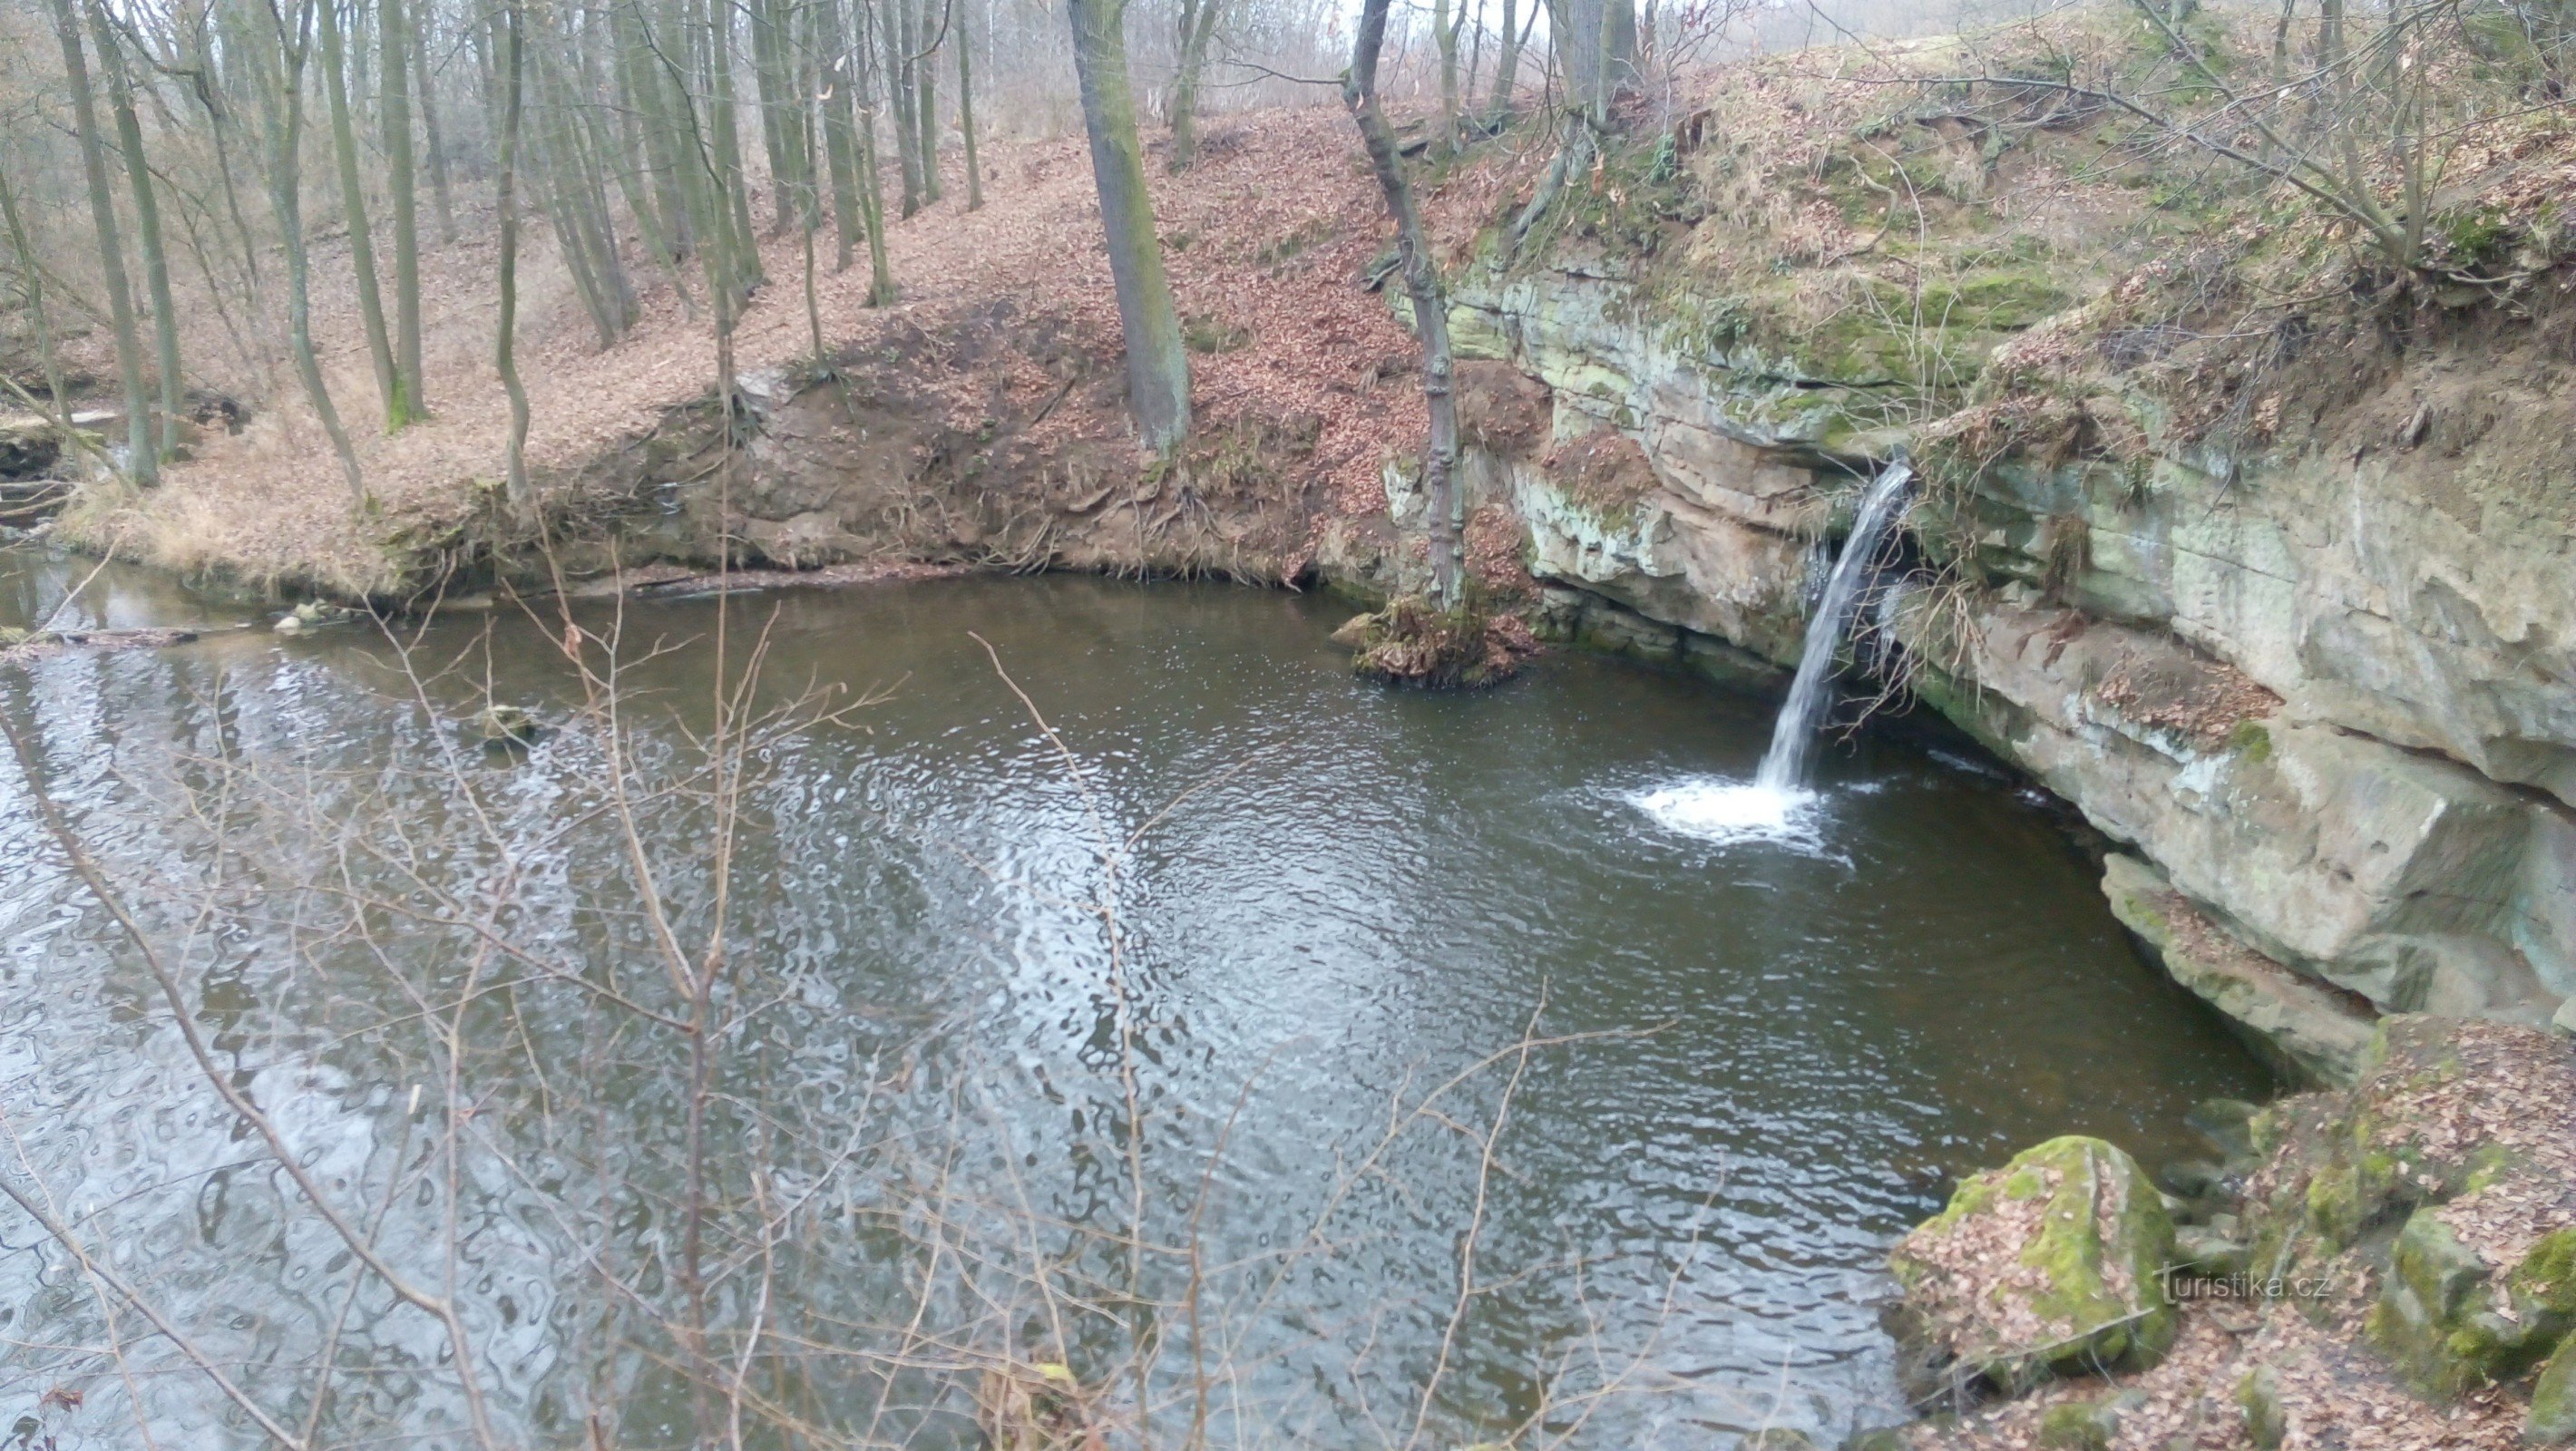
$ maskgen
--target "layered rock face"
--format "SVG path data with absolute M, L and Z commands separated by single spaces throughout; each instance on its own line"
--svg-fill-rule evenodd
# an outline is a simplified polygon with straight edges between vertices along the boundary
M 2067 798 L 2126 852 L 2106 889 L 2189 982 L 2317 1078 L 2347 1077 L 2374 1015 L 2419 1012 L 2576 1029 L 2576 425 L 2565 401 L 2576 372 L 2545 339 L 2465 327 L 2391 360 L 2370 337 L 2320 339 L 2259 407 L 2265 447 L 2238 457 L 2192 443 L 2144 396 L 2066 406 L 2066 431 L 2123 432 L 2127 448 L 2003 449 L 1918 502 L 1913 522 L 1926 556 L 1876 607 L 1881 636 L 1909 646 L 1921 697 Z M 1561 624 L 1742 664 L 1795 659 L 1810 591 L 1861 476 L 1905 436 L 1869 423 L 1865 386 L 1804 375 L 1796 362 L 1688 348 L 1621 279 L 1562 270 L 1462 277 L 1453 302 L 1473 506 L 1508 509 L 1528 531 L 1524 557 Z M 1965 415 L 1917 433 L 1918 447 L 1985 421 Z M 2266 966 L 2228 965 L 2249 948 Z

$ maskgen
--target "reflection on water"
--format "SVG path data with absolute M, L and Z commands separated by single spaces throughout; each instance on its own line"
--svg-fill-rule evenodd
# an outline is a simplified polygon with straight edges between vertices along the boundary
M 2177 1152 L 2189 1103 L 2263 1085 L 2223 1032 L 2131 955 L 2077 855 L 2010 788 L 1883 739 L 1828 753 L 1791 840 L 1742 829 L 1707 783 L 1747 780 L 1770 727 L 1768 706 L 1599 660 L 1557 656 L 1511 688 L 1466 698 L 1383 691 L 1350 678 L 1323 602 L 1246 590 L 1050 580 L 939 582 L 731 603 L 724 648 L 734 671 L 768 622 L 757 711 L 834 684 L 886 694 L 842 723 L 756 743 L 732 853 L 698 751 L 717 722 L 714 601 L 624 606 L 621 734 L 589 715 L 557 630 L 499 612 L 436 624 L 402 667 L 381 634 L 230 635 L 169 652 L 62 656 L 0 678 L 0 705 L 37 740 L 49 786 L 165 945 L 213 1051 L 369 1244 L 455 1307 L 500 1444 L 673 1446 L 741 1411 L 751 1444 L 968 1443 L 974 1356 L 1066 1357 L 1088 1376 L 1153 1346 L 1148 1374 L 1096 1393 L 1160 1443 L 1455 1446 L 1538 1422 L 1523 1444 L 1704 1445 L 1770 1420 L 1832 1434 L 1899 1414 L 1874 1309 L 1885 1245 L 1937 1205 L 1947 1177 L 2058 1132 L 2099 1132 L 2153 1160 Z M 42 1194 L 252 1397 L 333 1437 L 470 1442 L 443 1325 L 351 1271 L 351 1249 L 205 1087 L 148 971 L 43 842 L 15 768 L 0 770 L 0 1172 Z M 124 1339 L 159 1444 L 257 1444 L 250 1422 L 22 1219 L 0 1233 L 1 1386 L 26 1407 L 58 1382 L 87 1392 L 39 1417 L 63 1447 L 135 1444 L 134 1402 L 97 1346 Z M 531 750 L 483 748 L 463 726 L 486 690 L 559 726 Z M 18 558 L 0 612 L 48 609 L 66 568 Z M 702 1077 L 680 979 L 718 958 Z M 1042 733 L 968 632 L 982 635 L 1055 730 Z M 605 604 L 584 613 L 593 668 L 617 619 Z M 713 1366 L 739 1406 L 690 1390 L 689 1368 Z

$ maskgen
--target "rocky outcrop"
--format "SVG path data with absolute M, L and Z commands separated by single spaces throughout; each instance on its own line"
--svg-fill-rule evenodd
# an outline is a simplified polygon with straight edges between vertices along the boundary
M 2226 1159 L 2218 1193 L 2185 1205 L 2175 1256 L 2158 1278 L 2176 1300 L 2170 1349 L 2144 1373 L 2113 1368 L 2109 1387 L 2090 1377 L 1995 1384 L 2024 1394 L 1945 1424 L 1924 1423 L 1890 1435 L 1899 1447 L 2252 1445 L 2258 1447 L 2334 1445 L 2367 1426 L 2371 1445 L 2490 1447 L 2564 1444 L 2575 1434 L 2576 1348 L 2576 1048 L 2548 1032 L 2491 1023 L 2408 1014 L 2375 1027 L 2349 1087 L 2290 1096 L 2258 1112 L 2240 1133 L 2240 1104 L 2197 1118 Z M 2011 1299 L 2012 1260 L 1988 1255 L 1958 1277 L 1970 1302 Z M 2215 1262 L 2195 1258 L 2189 1247 L 2220 1233 L 2243 1247 Z M 1956 1206 L 1899 1245 L 1899 1274 L 1907 1248 L 1956 1219 Z M 2009 1182 L 2009 1169 L 1976 1177 L 1971 1186 Z
M 2376 1016 L 2366 1001 L 2304 977 L 2247 948 L 2222 930 L 2143 860 L 2117 852 L 2106 858 L 2103 889 L 2116 917 L 2155 952 L 2171 976 L 2243 1028 L 2252 1046 L 2287 1078 L 2330 1083 L 2348 1083 L 2358 1076 Z
M 2261 1035 L 2278 1061 L 2313 1079 L 2347 1077 L 2372 1015 L 2423 1012 L 2576 1029 L 2576 587 L 2576 429 L 2547 402 L 2576 381 L 2534 331 L 2451 340 L 2392 361 L 2359 329 L 2307 343 L 2306 365 L 2276 386 L 2315 382 L 2316 403 L 2258 402 L 2261 447 L 2215 452 L 2143 396 L 2030 406 L 2077 443 L 2061 449 L 1991 447 L 1916 507 L 1923 588 L 1890 587 L 1866 606 L 1878 646 L 1903 645 L 1919 696 L 2073 803 L 2147 873 L 2105 884 L 2119 909 L 2185 981 Z M 1900 437 L 1880 425 L 1878 381 L 1694 340 L 1683 313 L 1615 266 L 1472 271 L 1457 284 L 1453 314 L 1466 416 L 1508 420 L 1469 432 L 1465 478 L 1478 505 L 1509 509 L 1526 531 L 1526 560 L 1559 631 L 1666 658 L 1706 655 L 1744 676 L 1795 659 L 1810 595 L 1858 476 Z M 1952 437 L 2038 427 L 1995 403 L 1943 423 Z M 1548 427 L 1532 427 L 1533 386 L 1545 389 Z

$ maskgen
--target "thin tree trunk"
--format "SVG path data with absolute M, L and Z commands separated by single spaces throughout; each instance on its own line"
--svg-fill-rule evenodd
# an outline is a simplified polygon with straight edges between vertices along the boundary
M 915 113 L 912 46 L 914 37 L 911 14 L 912 0 L 886 0 L 893 10 L 893 23 L 885 27 L 887 50 L 887 113 L 897 146 L 901 183 L 900 217 L 909 218 L 922 206 L 921 173 Z
M 601 118 L 597 106 L 584 108 L 593 150 L 602 158 L 634 220 L 643 247 L 672 286 L 685 314 L 694 319 L 696 309 L 679 262 L 680 252 L 669 242 L 670 228 L 686 223 L 665 211 L 650 179 L 651 165 L 647 137 L 651 124 L 631 77 L 623 25 L 611 25 L 613 94 L 618 98 L 614 126 Z M 589 81 L 591 51 L 585 50 L 585 81 Z
M 983 203 L 973 108 L 973 88 L 971 66 L 971 27 L 960 22 L 954 31 L 958 58 L 958 108 L 968 186 L 967 210 L 979 210 Z M 952 16 L 957 0 L 951 0 Z
M 153 316 L 159 426 L 155 449 L 165 459 L 176 450 L 183 392 L 176 308 L 172 296 L 155 182 L 151 172 L 121 48 L 96 0 L 91 0 L 88 15 L 93 40 L 107 82 L 112 115 L 134 205 L 136 229 Z
M 827 366 L 827 350 L 820 314 L 816 274 L 815 235 L 821 224 L 821 199 L 816 177 L 810 169 L 800 178 L 799 227 L 804 301 L 808 319 L 811 357 L 817 369 Z M 804 59 L 816 51 L 811 41 L 819 19 L 808 8 L 803 34 L 790 49 L 797 102 L 797 138 L 800 155 L 809 160 L 814 156 L 820 139 L 815 121 L 816 88 Z
M 1452 8 L 1463 14 L 1463 7 L 1453 7 L 1453 0 L 1433 0 L 1432 31 L 1437 56 L 1440 106 L 1437 138 L 1442 151 L 1454 154 L 1459 145 L 1459 94 L 1458 31 Z
M 567 113 L 568 101 L 547 58 L 549 37 L 541 28 L 536 63 L 536 102 L 540 121 L 525 168 L 531 196 L 548 215 L 559 251 L 592 323 L 602 350 L 614 344 L 622 328 L 605 276 L 598 270 L 590 230 L 582 217 L 573 121 Z
M 62 54 L 109 303 L 128 418 L 129 472 L 141 484 L 157 483 L 157 458 L 149 416 L 150 401 L 145 382 L 143 358 L 129 280 L 125 269 L 120 229 L 100 138 L 79 28 L 67 0 L 51 0 L 54 26 Z
M 1166 169 L 1177 175 L 1196 161 L 1199 97 L 1205 63 L 1218 24 L 1222 0 L 1181 0 L 1177 34 L 1178 50 L 1175 73 L 1167 99 L 1170 135 Z
M 259 247 L 254 240 L 240 204 L 228 138 L 229 107 L 219 89 L 203 24 L 195 31 L 190 88 L 206 116 L 226 210 L 242 252 L 246 301 L 255 317 L 265 318 L 265 308 L 260 305 L 261 277 L 258 262 Z M 242 68 L 236 63 L 226 68 L 228 73 Z
M 400 0 L 382 0 L 380 14 L 383 141 L 393 210 L 396 401 L 400 414 L 388 417 L 388 429 L 404 426 L 427 414 L 422 348 L 415 158 L 413 153 L 410 87 L 412 42 L 408 16 Z
M 40 368 L 48 391 L 51 420 L 68 446 L 70 434 L 68 397 L 56 350 L 54 337 L 45 303 L 42 268 L 5 173 L 0 173 L 0 221 L 4 219 L 19 266 L 25 304 L 38 348 Z
M 858 58 L 853 53 L 842 0 L 818 0 L 819 49 L 830 58 L 823 64 L 819 99 L 823 112 L 823 134 L 836 236 L 835 273 L 848 270 L 866 230 L 858 200 L 855 125 Z
M 652 35 L 639 0 L 629 0 L 613 9 L 623 87 L 642 138 L 643 154 L 665 230 L 662 240 L 669 250 L 664 260 L 675 269 L 687 259 L 695 241 L 697 222 L 690 209 L 688 183 L 693 172 L 685 169 L 683 131 L 669 97 L 667 69 L 652 51 Z M 683 288 L 684 306 L 689 301 Z
M 896 298 L 886 250 L 882 188 L 876 143 L 872 35 L 875 25 L 873 0 L 853 0 L 855 82 L 857 87 L 855 125 L 859 198 L 870 252 L 871 286 L 866 300 L 869 306 L 887 306 Z
M 1487 27 L 1483 20 L 1484 0 L 1464 0 L 1461 27 L 1471 27 L 1471 40 L 1462 85 L 1463 106 L 1472 111 L 1478 82 L 1482 72 Z
M 525 466 L 525 446 L 529 428 L 529 402 L 515 363 L 515 335 L 519 226 L 516 187 L 524 98 L 523 38 L 520 13 L 515 0 L 507 0 L 497 22 L 505 32 L 500 39 L 502 90 L 496 197 L 499 233 L 498 285 L 499 308 L 494 361 L 510 405 L 510 426 L 505 447 L 505 488 L 507 497 L 523 518 L 536 519 L 537 511 Z
M 363 195 L 359 161 L 346 84 L 344 48 L 336 0 L 317 0 L 325 88 L 343 213 L 348 230 L 360 315 L 376 376 L 387 431 L 400 427 L 407 418 L 386 324 Z
M 756 104 L 759 110 L 765 155 L 769 163 L 773 209 L 772 235 L 782 235 L 790 224 L 798 178 L 791 133 L 792 114 L 788 106 L 789 85 L 784 39 L 778 20 L 780 0 L 753 0 L 750 13 Z
M 1162 263 L 1156 225 L 1142 164 L 1123 28 L 1124 0 L 1068 0 L 1081 100 L 1126 349 L 1129 408 L 1144 444 L 1161 453 L 1185 438 L 1190 424 L 1189 372 L 1174 301 Z
M 763 280 L 756 231 L 751 219 L 748 182 L 739 140 L 739 105 L 734 74 L 733 15 L 730 0 L 714 0 L 710 7 L 710 88 L 712 111 L 712 134 L 722 196 L 727 204 L 733 235 L 733 266 L 743 298 Z
M 410 51 L 419 114 L 428 156 L 442 244 L 453 246 L 457 239 L 452 198 L 450 169 L 439 121 L 434 78 L 428 62 L 428 52 L 434 33 L 427 21 L 431 12 L 424 11 L 412 29 Z
M 1434 605 L 1446 610 L 1463 603 L 1463 520 L 1453 476 L 1459 438 L 1453 389 L 1453 355 L 1447 326 L 1445 294 L 1409 183 L 1403 174 L 1396 139 L 1379 104 L 1375 87 L 1389 0 L 1364 0 L 1351 68 L 1345 74 L 1344 99 L 1358 127 L 1397 231 L 1397 242 L 1416 331 L 1423 344 L 1423 380 L 1431 425 L 1421 475 L 1431 536 Z
M 922 200 L 926 206 L 942 199 L 935 95 L 937 70 L 936 51 L 944 41 L 949 13 L 943 8 L 938 34 L 924 36 L 921 52 L 915 58 L 916 122 L 919 132 L 918 151 L 922 173 Z M 929 0 L 923 0 L 922 31 L 929 31 Z
M 1502 0 L 1502 22 L 1496 66 L 1485 110 L 1485 125 L 1488 130 L 1500 130 L 1512 114 L 1518 65 L 1523 42 L 1540 9 L 1539 0 L 1531 0 L 1528 20 L 1515 29 L 1515 0 Z
M 282 28 L 279 35 L 280 68 L 272 94 L 263 106 L 270 132 L 269 190 L 287 260 L 291 349 L 309 402 L 333 446 L 351 490 L 354 508 L 363 513 L 371 504 L 356 454 L 320 371 L 311 333 L 309 255 L 305 242 L 300 200 L 301 130 L 305 66 L 309 53 L 316 0 L 303 0 L 294 13 L 291 35 Z
M 578 214 L 607 294 L 618 334 L 622 336 L 638 316 L 638 298 L 622 257 L 609 200 L 609 171 L 620 168 L 617 147 L 591 99 L 597 92 L 591 61 L 592 52 L 586 28 L 583 38 L 565 37 L 569 55 L 557 61 L 558 88 L 567 112 Z M 650 226 L 649 209 L 638 214 L 639 226 Z

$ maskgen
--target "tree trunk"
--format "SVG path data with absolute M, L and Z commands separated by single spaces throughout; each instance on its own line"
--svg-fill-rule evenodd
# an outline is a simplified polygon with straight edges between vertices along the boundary
M 697 174 L 694 149 L 683 144 L 688 133 L 679 122 L 686 107 L 675 107 L 670 98 L 676 78 L 653 47 L 653 37 L 640 3 L 619 5 L 613 11 L 624 91 L 642 138 L 643 155 L 664 227 L 665 261 L 675 269 L 687 259 L 696 241 L 698 221 L 690 205 L 690 180 Z M 678 44 L 677 36 L 665 36 L 663 44 Z M 683 288 L 684 307 L 689 302 Z
M 892 7 L 893 23 L 884 27 L 887 53 L 886 86 L 886 109 L 897 146 L 901 185 L 900 216 L 909 219 L 922 205 L 921 177 L 914 84 L 912 0 L 885 0 Z
M 442 244 L 453 245 L 457 239 L 451 190 L 450 168 L 442 138 L 433 77 L 427 59 L 432 32 L 426 22 L 412 28 L 410 49 L 417 100 L 428 155 Z M 425 13 L 419 18 L 425 22 L 429 15 Z
M 922 200 L 926 206 L 942 199 L 935 97 L 937 67 L 935 56 L 945 37 L 950 12 L 943 8 L 939 28 L 934 32 L 929 22 L 929 0 L 923 0 L 921 31 L 925 31 L 921 53 L 915 57 L 916 119 L 919 135 L 917 146 L 922 172 Z
M 1514 91 L 1522 45 L 1541 8 L 1538 0 L 1530 0 L 1529 18 L 1516 29 L 1514 24 L 1516 0 L 1502 0 L 1502 22 L 1496 66 L 1484 114 L 1484 125 L 1490 131 L 1499 131 L 1509 119 L 1514 109 Z
M 770 167 L 773 210 L 772 235 L 783 235 L 790 224 L 799 180 L 793 128 L 794 114 L 788 101 L 792 91 L 779 0 L 754 0 L 750 13 L 756 103 L 759 111 L 765 153 Z
M 978 210 L 983 204 L 973 107 L 971 60 L 971 26 L 961 21 L 956 26 L 955 36 L 958 58 L 958 108 L 968 186 L 967 210 Z M 951 0 L 953 10 L 956 0 Z
M 344 48 L 336 0 L 317 0 L 325 88 L 343 213 L 348 230 L 360 314 L 378 385 L 387 431 L 399 428 L 407 420 L 386 325 L 363 194 L 359 160 L 346 84 Z
M 1445 294 L 1412 191 L 1403 173 L 1395 136 L 1379 105 L 1375 87 L 1389 0 L 1365 0 L 1356 37 L 1354 60 L 1345 77 L 1344 99 L 1357 125 L 1397 231 L 1397 245 L 1417 333 L 1423 343 L 1423 380 L 1431 425 L 1421 473 L 1430 533 L 1434 605 L 1446 610 L 1462 604 L 1464 572 L 1462 498 L 1453 481 L 1458 435 L 1453 386 L 1453 356 L 1446 320 Z
M 896 298 L 886 251 L 882 188 L 875 137 L 876 102 L 874 98 L 872 32 L 875 27 L 873 0 L 853 0 L 852 18 L 856 28 L 851 53 L 854 59 L 856 99 L 857 180 L 862 217 L 866 227 L 871 263 L 871 286 L 866 300 L 869 306 L 886 306 Z
M 607 42 L 611 50 L 608 94 L 615 96 L 613 123 L 602 118 L 596 105 L 584 109 L 594 151 L 600 155 L 632 217 L 645 251 L 671 284 L 684 313 L 694 321 L 695 307 L 679 262 L 680 254 L 669 241 L 671 227 L 683 224 L 662 207 L 663 198 L 653 187 L 648 135 L 651 125 L 631 71 L 627 24 L 617 23 L 613 14 Z M 595 50 L 585 46 L 583 70 L 585 87 L 595 85 Z M 586 42 L 595 32 L 585 31 Z
M 1454 154 L 1458 150 L 1460 134 L 1458 120 L 1459 102 L 1458 25 L 1463 19 L 1463 5 L 1457 7 L 1458 14 L 1453 19 L 1453 0 L 1433 0 L 1432 30 L 1438 61 L 1440 107 L 1437 140 L 1444 153 Z
M 92 0 L 88 13 L 92 36 L 108 86 L 111 110 L 134 204 L 136 228 L 153 314 L 156 351 L 155 365 L 160 423 L 155 449 L 164 459 L 176 450 L 183 392 L 176 309 L 172 296 L 157 197 L 121 49 L 105 17 Z
M 1123 29 L 1124 0 L 1068 0 L 1081 101 L 1125 343 L 1130 412 L 1147 447 L 1168 451 L 1187 434 L 1191 420 L 1187 360 L 1171 290 L 1161 260 L 1156 225 L 1142 165 Z
M 145 486 L 158 481 L 157 460 L 141 346 L 129 280 L 125 269 L 120 229 L 100 138 L 79 27 L 71 11 L 71 0 L 51 0 L 54 26 L 62 54 L 113 325 L 128 419 L 129 473 Z
M 51 421 L 67 440 L 70 436 L 68 397 L 44 297 L 42 268 L 5 174 L 0 174 L 0 221 L 4 221 L 19 265 L 26 307 L 38 349 L 40 369 L 47 388 Z
M 858 56 L 854 53 L 842 0 L 818 0 L 819 49 L 828 58 L 822 69 L 820 102 L 823 112 L 823 135 L 835 230 L 835 273 L 847 271 L 864 236 L 866 223 L 857 196 L 856 133 Z
M 738 133 L 738 101 L 734 77 L 733 16 L 731 0 L 715 0 L 710 6 L 710 54 L 709 58 L 712 130 L 721 199 L 725 202 L 733 234 L 733 267 L 738 285 L 737 297 L 746 297 L 763 279 L 757 235 L 751 219 L 748 186 Z
M 529 429 L 528 399 L 514 360 L 519 230 L 516 185 L 524 96 L 522 26 L 517 4 L 505 3 L 498 24 L 505 30 L 501 40 L 501 111 L 496 190 L 499 233 L 498 285 L 499 307 L 494 362 L 510 404 L 510 426 L 505 449 L 505 486 L 507 498 L 523 518 L 535 519 L 537 512 L 525 465 L 525 444 Z
M 415 164 L 412 143 L 410 91 L 412 37 L 402 0 L 382 0 L 380 15 L 382 98 L 382 126 L 393 212 L 396 398 L 401 414 L 389 419 L 389 427 L 399 427 L 427 415 L 422 349 Z
M 287 261 L 291 349 L 309 402 L 333 446 L 351 490 L 354 508 L 364 513 L 371 505 L 356 454 L 320 371 L 311 333 L 309 255 L 305 244 L 300 202 L 301 130 L 305 65 L 308 57 L 316 0 L 302 0 L 295 10 L 290 35 L 285 17 L 278 13 L 280 70 L 262 110 L 270 132 L 269 191 Z
M 1199 95 L 1206 59 L 1218 24 L 1222 0 L 1181 0 L 1177 35 L 1178 53 L 1175 74 L 1166 102 L 1171 134 L 1166 168 L 1177 175 L 1196 161 Z

